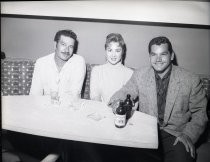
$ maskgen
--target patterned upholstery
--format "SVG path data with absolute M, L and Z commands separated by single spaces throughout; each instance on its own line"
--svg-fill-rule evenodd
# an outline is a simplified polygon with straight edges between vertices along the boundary
M 86 99 L 90 99 L 90 79 L 92 68 L 96 65 L 98 64 L 86 64 L 86 75 L 83 86 L 82 91 L 82 96 L 81 94 L 82 98 Z
M 23 59 L 8 59 L 10 60 L 5 60 L 1 61 L 1 89 L 2 95 L 6 95 L 4 96 L 11 95 L 28 95 L 29 93 L 31 84 L 35 61 Z
M 210 99 L 210 76 L 206 76 L 202 77 L 201 75 L 202 84 L 207 96 L 208 100 Z
M 2 95 L 6 96 L 9 95 L 28 95 L 29 93 L 32 79 L 35 61 L 24 59 L 9 59 L 5 60 L 1 60 L 1 91 Z M 82 98 L 86 99 L 90 99 L 89 90 L 90 92 L 90 76 L 92 69 L 95 64 L 86 64 L 86 75 L 82 90 Z
M 32 78 L 34 67 L 35 61 L 24 59 L 6 59 L 1 61 L 1 89 L 2 95 L 28 95 L 30 89 Z M 86 75 L 82 90 L 82 98 L 86 99 L 90 99 L 90 93 L 89 95 L 90 87 L 90 78 L 91 72 L 93 67 L 97 65 L 98 64 L 88 64 L 87 62 L 86 67 Z M 210 76 L 206 75 L 200 75 L 204 89 L 205 89 L 208 99 L 209 101 L 210 97 Z
M 207 114 L 210 119 L 210 76 L 206 75 L 200 75 L 201 81 L 202 79 L 202 83 L 204 90 L 205 90 L 208 101 L 207 108 Z M 210 127 L 210 122 L 209 124 L 209 129 Z M 208 135 L 210 136 L 210 134 Z M 210 139 L 210 137 L 208 138 Z M 210 132 L 210 129 L 209 130 Z

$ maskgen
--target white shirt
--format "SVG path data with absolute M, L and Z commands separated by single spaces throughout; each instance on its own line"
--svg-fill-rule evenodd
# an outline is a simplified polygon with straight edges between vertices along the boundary
M 58 91 L 59 96 L 61 96 L 66 94 L 70 94 L 74 96 L 75 97 L 81 97 L 81 91 L 86 71 L 86 66 L 85 61 L 83 57 L 75 54 L 65 63 L 60 72 L 58 70 L 54 59 L 55 53 L 53 53 L 46 56 L 40 58 L 36 61 L 33 75 L 31 88 L 30 91 L 30 95 L 49 95 L 52 90 Z
M 122 88 L 131 77 L 133 73 L 133 70 L 121 64 L 122 63 L 116 65 L 112 65 L 108 63 L 107 63 L 103 65 L 96 66 L 92 69 L 90 81 L 90 98 L 94 100 L 100 100 L 103 102 L 108 103 L 112 95 L 117 91 Z

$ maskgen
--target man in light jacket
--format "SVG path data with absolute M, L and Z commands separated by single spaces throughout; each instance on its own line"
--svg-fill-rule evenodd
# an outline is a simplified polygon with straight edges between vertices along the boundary
M 160 36 L 152 39 L 149 44 L 149 55 L 151 66 L 141 68 L 135 71 L 131 78 L 123 88 L 114 94 L 110 100 L 109 104 L 113 109 L 114 113 L 118 101 L 125 99 L 127 94 L 130 94 L 134 98 L 139 97 L 139 111 L 157 117 L 159 129 L 159 148 L 163 154 L 164 162 L 191 162 L 195 156 L 195 149 L 194 145 L 206 127 L 207 120 L 206 108 L 207 100 L 199 78 L 198 76 L 180 67 L 173 65 L 172 62 L 174 58 L 174 54 L 171 43 L 168 38 Z

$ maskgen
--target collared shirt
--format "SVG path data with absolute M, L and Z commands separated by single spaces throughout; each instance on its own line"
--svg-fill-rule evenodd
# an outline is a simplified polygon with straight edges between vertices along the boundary
M 55 53 L 51 54 L 40 58 L 36 61 L 33 75 L 31 88 L 30 91 L 30 95 L 50 95 L 50 91 L 58 91 L 60 97 L 61 96 L 66 94 L 70 94 L 76 97 L 76 96 L 80 96 L 83 83 L 86 71 L 86 66 L 85 61 L 83 57 L 75 54 L 65 63 L 60 72 L 58 70 L 55 61 L 54 56 L 55 58 Z
M 159 124 L 162 125 L 163 125 L 164 121 L 164 117 L 166 102 L 167 92 L 170 78 L 172 66 L 171 66 L 169 71 L 165 74 L 163 78 L 161 79 L 157 72 L 155 72 L 156 88 L 157 94 L 157 98 L 158 114 Z

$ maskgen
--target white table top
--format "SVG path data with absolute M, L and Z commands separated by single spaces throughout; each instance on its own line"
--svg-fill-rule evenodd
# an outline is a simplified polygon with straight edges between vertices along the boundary
M 51 105 L 49 96 L 2 96 L 2 128 L 8 130 L 43 136 L 70 140 L 112 145 L 132 147 L 143 148 L 151 148 L 155 149 L 158 148 L 158 141 L 157 120 L 155 117 L 136 111 L 135 112 L 124 128 L 116 128 L 114 124 L 114 115 L 111 109 L 102 102 L 87 100 L 82 99 L 75 107 L 60 107 Z

